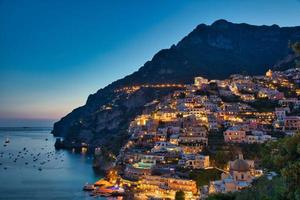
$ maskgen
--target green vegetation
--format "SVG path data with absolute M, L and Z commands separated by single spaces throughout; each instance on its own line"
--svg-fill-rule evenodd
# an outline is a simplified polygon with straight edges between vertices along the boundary
M 270 180 L 264 176 L 258 179 L 253 182 L 251 187 L 242 191 L 233 193 L 225 194 L 220 194 L 212 195 L 207 199 L 212 200 L 224 199 L 245 200 L 259 199 L 268 200 L 282 200 L 280 199 L 289 200 L 300 200 L 300 132 L 294 136 L 282 138 L 275 142 L 270 142 L 266 144 L 259 146 L 252 145 L 250 146 L 243 146 L 242 149 L 245 157 L 253 157 L 247 154 L 252 151 L 256 153 L 256 157 L 261 160 L 261 164 L 263 168 L 273 171 L 276 171 L 279 175 Z M 218 156 L 222 157 L 222 154 Z
M 218 91 L 218 86 L 216 82 L 212 82 L 210 83 L 209 84 L 209 89 L 211 90 Z
M 226 103 L 236 103 L 241 101 L 239 97 L 235 95 L 231 95 L 233 96 L 221 96 L 222 101 Z
M 239 144 L 239 146 L 238 146 L 241 150 L 245 159 L 258 160 L 259 160 L 261 156 L 257 153 L 260 152 L 261 152 L 263 147 L 261 144 L 255 143 L 253 144 Z
M 244 90 L 246 89 L 241 89 L 240 92 L 242 94 L 253 94 L 253 92 L 252 91 Z
M 298 157 L 297 161 L 293 162 L 289 162 L 288 166 L 282 169 L 281 171 L 283 179 L 286 185 L 287 191 L 286 191 L 288 199 L 295 199 L 299 200 L 300 198 L 300 162 Z M 300 146 L 298 143 L 298 150 L 300 150 Z M 297 152 L 300 153 L 300 151 Z
M 201 89 L 195 91 L 195 95 L 201 95 L 199 96 L 203 95 L 202 96 L 208 95 L 208 92 L 205 90 L 199 90 Z
M 288 114 L 288 115 L 293 116 L 300 116 L 300 108 L 293 108 L 291 112 L 289 113 Z
M 258 193 L 266 195 L 265 199 L 300 199 L 300 137 L 300 133 L 299 133 L 292 137 L 286 137 L 281 139 L 276 142 L 270 142 L 265 145 L 258 151 L 261 156 L 262 166 L 270 170 L 274 170 L 280 174 L 278 178 L 271 181 L 263 180 L 262 179 L 263 183 L 258 182 L 257 186 L 253 189 L 257 188 L 259 190 L 252 193 Z M 268 189 L 273 189 L 268 192 L 263 190 L 264 186 L 266 186 L 269 185 Z M 250 187 L 249 191 L 254 190 Z
M 213 165 L 220 168 L 224 168 L 227 164 L 229 160 L 233 160 L 234 156 L 234 152 L 230 151 L 219 150 L 221 151 L 217 151 L 216 153 L 211 156 L 213 161 Z
M 180 99 L 184 99 L 186 96 L 184 92 L 181 92 L 178 97 Z
M 262 112 L 267 112 L 274 111 L 275 107 L 279 104 L 278 103 L 277 101 L 273 101 L 266 99 L 258 99 L 257 101 L 250 103 L 249 104 L 249 105 L 257 110 L 257 111 Z
M 262 160 L 262 165 L 268 169 L 273 170 L 279 172 L 283 169 L 289 164 L 293 164 L 297 162 L 299 162 L 300 156 L 300 133 L 299 133 L 292 137 L 286 137 L 281 139 L 276 142 L 272 142 L 268 143 L 263 147 L 261 152 Z
M 296 55 L 300 55 L 300 42 L 294 42 L 296 43 L 292 44 L 292 48 Z M 295 67 L 300 67 L 300 60 L 298 59 L 299 60 L 295 60 Z
M 284 192 L 287 199 L 300 199 L 300 140 L 300 133 L 299 133 L 292 137 L 286 137 L 276 142 L 268 143 L 263 149 L 261 153 L 262 157 L 262 165 L 267 168 L 276 171 L 280 173 L 283 180 L 285 184 L 285 190 Z
M 175 195 L 175 200 L 185 200 L 185 193 L 182 191 L 177 191 Z
M 215 194 L 208 197 L 207 200 L 235 200 L 236 196 L 236 194 L 232 193 L 228 193 L 224 194 Z
M 241 151 L 243 154 L 245 159 L 248 159 L 259 160 L 261 156 L 257 153 L 261 151 L 261 150 L 263 146 L 260 144 L 228 144 L 219 142 L 219 143 L 214 142 L 213 144 L 209 144 L 209 146 L 207 150 L 206 150 L 211 159 L 211 164 L 216 167 L 223 168 L 226 166 L 229 160 L 233 160 L 237 158 L 237 156 Z
M 222 131 L 214 132 L 210 132 L 208 135 L 208 143 L 210 144 L 208 144 L 210 148 L 214 148 L 221 147 L 225 144 L 224 140 L 223 131 L 225 130 L 220 130 Z
M 295 53 L 300 55 L 300 42 L 294 42 L 296 43 L 292 44 L 292 48 Z
M 277 89 L 279 92 L 283 92 L 285 97 L 290 98 L 296 98 L 297 96 L 296 92 L 295 91 L 290 89 L 286 87 L 278 86 Z
M 196 181 L 198 188 L 204 185 L 208 185 L 210 181 L 212 181 L 217 180 L 221 178 L 221 173 L 219 170 L 215 169 L 208 169 L 206 170 L 194 170 L 189 174 L 190 178 Z
M 247 200 L 258 199 L 267 200 L 272 199 L 276 200 L 285 199 L 284 194 L 285 186 L 283 181 L 282 178 L 278 177 L 273 178 L 272 180 L 268 180 L 266 177 L 262 177 L 257 180 L 253 183 L 253 187 L 250 188 L 242 191 L 238 193 L 236 193 L 236 200 Z

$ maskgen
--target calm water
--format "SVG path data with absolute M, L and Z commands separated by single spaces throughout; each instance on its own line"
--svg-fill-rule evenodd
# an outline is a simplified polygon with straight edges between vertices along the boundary
M 15 199 L 29 199 L 33 200 L 38 199 L 70 199 L 74 200 L 79 199 L 94 199 L 86 193 L 82 191 L 82 186 L 87 182 L 93 182 L 102 176 L 95 173 L 92 168 L 92 160 L 89 156 L 76 154 L 62 150 L 56 151 L 54 147 L 55 138 L 50 134 L 51 128 L 0 128 L 0 178 L 1 182 L 0 187 L 0 199 L 6 200 Z M 7 137 L 10 141 L 5 148 L 4 144 Z

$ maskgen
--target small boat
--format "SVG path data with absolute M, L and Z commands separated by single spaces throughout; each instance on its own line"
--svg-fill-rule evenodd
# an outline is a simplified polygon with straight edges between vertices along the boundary
M 86 183 L 83 188 L 84 191 L 93 191 L 97 188 L 93 185 L 95 184 L 90 184 Z
M 6 138 L 5 142 L 6 144 L 9 143 L 10 143 L 10 142 L 9 138 Z

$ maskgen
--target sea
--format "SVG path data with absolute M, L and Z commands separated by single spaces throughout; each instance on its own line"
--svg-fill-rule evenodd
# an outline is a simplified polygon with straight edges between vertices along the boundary
M 74 153 L 64 150 L 55 150 L 54 145 L 55 139 L 50 133 L 52 128 L 37 128 L 26 127 L 22 128 L 0 128 L 0 200 L 38 200 L 42 199 L 69 200 L 96 199 L 87 193 L 81 190 L 85 183 L 92 183 L 104 176 L 94 171 L 92 167 L 92 158 L 90 155 Z M 107 199 L 102 197 L 97 197 L 97 199 Z M 5 142 L 9 139 L 9 143 Z

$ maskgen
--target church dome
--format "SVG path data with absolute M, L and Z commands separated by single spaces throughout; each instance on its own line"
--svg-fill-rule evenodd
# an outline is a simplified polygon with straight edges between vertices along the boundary
M 248 163 L 244 160 L 242 159 L 238 159 L 234 161 L 231 167 L 231 170 L 241 172 L 245 172 L 249 171 L 250 168 Z

